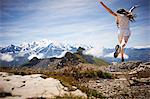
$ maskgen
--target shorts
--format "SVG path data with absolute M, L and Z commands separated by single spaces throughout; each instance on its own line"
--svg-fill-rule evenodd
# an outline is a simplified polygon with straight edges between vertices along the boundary
M 131 35 L 131 31 L 128 29 L 119 29 L 118 32 L 118 36 L 124 36 L 122 37 L 126 36 L 130 36 Z

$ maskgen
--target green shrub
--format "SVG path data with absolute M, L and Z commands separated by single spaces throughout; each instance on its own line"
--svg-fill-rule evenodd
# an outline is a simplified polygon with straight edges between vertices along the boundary
M 99 71 L 101 70 L 96 71 L 90 70 L 88 71 L 84 71 L 79 73 L 81 74 L 78 74 L 78 78 L 86 78 L 84 77 L 89 78 L 104 78 L 104 79 L 108 78 L 108 79 L 112 78 L 112 75 L 110 73 Z
M 101 76 L 103 77 L 101 78 L 106 78 L 111 79 L 112 77 L 113 76 L 109 73 L 105 72 L 103 72 Z

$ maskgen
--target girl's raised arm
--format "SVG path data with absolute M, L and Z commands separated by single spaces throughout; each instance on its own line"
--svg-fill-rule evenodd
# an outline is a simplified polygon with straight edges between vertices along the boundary
M 132 12 L 134 9 L 139 7 L 139 5 L 135 5 L 131 8 L 130 8 L 129 12 Z
M 111 14 L 116 17 L 118 15 L 114 12 L 109 8 L 102 2 L 99 3 Z

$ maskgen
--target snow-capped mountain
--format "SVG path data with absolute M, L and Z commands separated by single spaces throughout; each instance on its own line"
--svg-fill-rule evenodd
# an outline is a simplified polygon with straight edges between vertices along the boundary
M 31 43 L 24 43 L 18 46 L 12 45 L 5 47 L 0 49 L 0 63 L 1 63 L 0 65 L 7 65 L 9 64 L 14 65 L 18 65 L 22 64 L 31 59 L 34 57 L 40 58 L 44 58 L 59 57 L 57 58 L 64 56 L 66 52 L 76 52 L 76 51 L 80 46 L 85 48 L 87 50 L 91 48 L 90 46 L 76 44 L 72 45 L 64 43 L 57 42 L 55 41 L 42 40 L 40 41 L 35 41 Z
M 0 47 L 0 66 L 17 66 L 25 63 L 34 57 L 41 58 L 48 58 L 55 57 L 59 58 L 65 55 L 66 52 L 76 52 L 79 47 L 82 47 L 86 49 L 85 52 L 85 54 L 87 54 L 95 56 L 103 59 L 109 62 L 121 60 L 119 59 L 114 59 L 113 57 L 114 49 L 106 48 L 99 48 L 85 45 L 79 44 L 70 44 L 62 43 L 54 41 L 44 40 L 40 40 L 42 41 L 36 41 L 29 43 L 24 43 L 20 45 L 16 46 L 17 45 L 10 45 L 6 47 Z M 148 46 L 145 47 L 138 47 L 126 48 L 125 51 L 126 60 L 133 60 L 146 61 L 150 61 L 150 47 Z
M 1 48 L 0 51 L 2 53 L 8 53 L 11 52 L 9 53 L 13 52 L 11 53 L 19 52 L 21 49 L 22 48 L 14 45 L 11 45 L 5 48 Z

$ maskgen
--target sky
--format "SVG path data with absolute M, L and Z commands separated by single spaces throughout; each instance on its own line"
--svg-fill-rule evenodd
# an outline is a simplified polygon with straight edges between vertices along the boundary
M 113 48 L 117 43 L 118 45 L 117 34 L 118 29 L 115 22 L 115 18 L 108 13 L 99 3 L 97 0 L 0 0 L 0 46 L 3 46 L 13 44 L 20 44 L 24 42 L 28 42 L 27 43 L 44 39 L 52 40 L 71 44 L 74 43 L 83 44 L 102 47 L 108 47 Z M 145 46 L 150 45 L 150 38 L 149 40 L 150 34 L 149 35 L 150 27 L 150 8 L 149 4 L 150 4 L 149 0 L 101 0 L 110 8 L 115 11 L 120 8 L 124 8 L 128 9 L 132 7 L 135 3 L 141 6 L 133 11 L 137 16 L 136 21 L 131 23 L 131 31 L 132 33 L 127 46 L 129 47 L 140 46 Z

